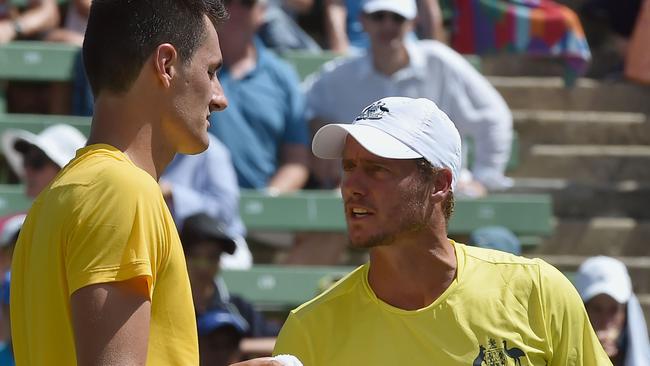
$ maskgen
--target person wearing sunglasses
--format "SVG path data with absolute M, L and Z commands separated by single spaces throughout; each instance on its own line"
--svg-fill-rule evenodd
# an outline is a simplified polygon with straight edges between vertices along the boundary
M 466 59 L 443 43 L 433 40 L 414 40 L 408 36 L 414 27 L 418 12 L 416 0 L 365 0 L 362 4 L 361 23 L 370 40 L 370 46 L 367 53 L 341 61 L 337 60 L 323 66 L 322 70 L 304 82 L 307 93 L 307 116 L 314 132 L 323 125 L 323 121 L 352 121 L 359 110 L 376 100 L 390 96 L 403 96 L 415 98 L 427 98 L 433 101 L 454 121 L 464 140 L 473 140 L 475 150 L 474 158 L 460 176 L 458 191 L 459 195 L 479 196 L 493 190 L 497 191 L 510 187 L 513 181 L 503 174 L 510 155 L 512 139 L 512 115 L 506 103 L 496 90 Z M 322 189 L 337 187 L 340 182 L 340 170 L 336 161 L 326 161 L 317 158 L 312 164 L 312 174 Z
M 81 148 L 85 145 L 86 139 L 84 135 L 74 127 L 63 124 L 56 124 L 45 129 L 38 135 L 25 130 L 9 129 L 2 135 L 2 146 L 3 152 L 9 164 L 18 177 L 25 186 L 25 194 L 33 199 L 45 188 L 64 166 L 75 156 L 76 150 Z

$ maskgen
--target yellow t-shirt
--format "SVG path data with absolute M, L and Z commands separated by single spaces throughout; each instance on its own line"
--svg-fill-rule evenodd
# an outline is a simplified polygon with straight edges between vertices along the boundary
M 147 365 L 198 365 L 198 346 L 195 317 L 184 255 L 174 223 L 156 181 L 144 171 L 135 166 L 124 153 L 108 145 L 93 145 L 79 150 L 76 156 L 35 200 L 21 231 L 13 258 L 10 301 L 13 345 L 17 365 L 76 365 L 74 337 L 71 320 L 70 296 L 73 292 L 88 285 L 125 280 L 140 276 L 147 277 L 151 302 L 151 315 Z
M 452 284 L 435 302 L 424 308 L 412 311 L 395 308 L 377 298 L 367 282 L 368 264 L 361 266 L 329 290 L 291 312 L 277 340 L 274 354 L 293 354 L 299 357 L 306 366 L 358 366 L 362 365 L 385 366 L 405 365 L 414 366 L 480 366 L 513 365 L 520 366 L 557 365 L 568 366 L 579 365 L 590 366 L 611 365 L 592 329 L 581 301 L 572 284 L 557 270 L 541 260 L 531 260 L 496 251 L 481 249 L 454 243 L 458 264 L 456 277 Z

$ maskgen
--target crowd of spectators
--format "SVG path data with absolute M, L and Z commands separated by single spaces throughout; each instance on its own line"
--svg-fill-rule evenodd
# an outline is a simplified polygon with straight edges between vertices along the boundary
M 566 34 L 568 48 L 557 53 L 549 42 L 548 52 L 503 36 L 496 42 L 483 40 L 477 27 L 470 35 L 467 20 L 458 17 L 458 9 L 478 9 L 479 1 L 448 1 L 454 20 L 445 19 L 438 0 L 225 0 L 231 18 L 217 30 L 224 63 L 218 74 L 229 108 L 210 116 L 210 148 L 197 156 L 177 155 L 159 181 L 161 190 L 177 225 L 184 245 L 198 318 L 201 352 L 205 364 L 224 365 L 240 359 L 239 344 L 244 337 L 277 335 L 278 325 L 268 322 L 243 299 L 230 295 L 219 275 L 221 269 L 249 269 L 255 262 L 247 243 L 248 233 L 239 214 L 239 189 L 253 189 L 275 196 L 303 189 L 338 189 L 340 184 L 340 163 L 315 158 L 308 147 L 315 131 L 327 122 L 350 123 L 365 105 L 387 96 L 425 97 L 435 102 L 456 124 L 464 142 L 471 141 L 475 148 L 473 161 L 464 162 L 456 195 L 475 197 L 509 189 L 514 182 L 505 175 L 513 136 L 512 114 L 504 100 L 481 73 L 461 55 L 460 50 L 481 53 L 504 51 L 508 42 L 518 45 L 518 53 L 567 58 L 578 74 L 584 73 L 591 56 L 577 16 L 565 7 L 546 0 L 502 0 L 495 2 L 504 14 L 528 14 L 545 11 L 545 21 L 554 22 L 557 34 Z M 31 199 L 35 197 L 86 142 L 83 134 L 68 125 L 55 125 L 38 134 L 20 130 L 6 131 L 2 137 L 3 155 Z M 17 40 L 37 40 L 82 45 L 91 1 L 29 0 L 17 7 L 12 1 L 0 0 L 0 45 Z M 625 7 L 603 0 L 586 2 L 579 15 L 589 21 L 606 21 L 624 41 L 620 57 L 634 56 L 634 80 L 650 82 L 650 71 L 638 71 L 639 60 L 650 59 L 639 47 L 650 43 L 650 34 L 634 22 L 650 18 L 650 1 L 635 1 Z M 309 233 L 291 239 L 293 245 L 286 264 L 338 264 L 347 241 L 339 234 Z M 54 111 L 71 111 L 83 115 L 92 115 L 93 103 L 80 61 L 75 65 L 75 88 L 55 83 L 49 90 Z M 303 81 L 281 54 L 293 51 L 317 54 L 328 51 L 339 56 Z M 623 359 L 632 357 L 630 340 L 622 326 L 631 327 L 624 315 L 617 330 L 604 329 L 599 336 L 611 357 L 622 365 Z M 21 213 L 0 220 L 0 260 L 3 273 L 9 271 L 10 249 L 25 214 Z M 589 280 L 605 260 L 585 264 L 578 287 L 588 311 L 599 308 Z M 517 240 L 497 227 L 477 234 L 475 240 L 520 254 L 519 243 L 500 246 Z M 612 285 L 601 292 L 616 300 L 621 312 L 638 315 L 634 294 Z M 522 35 L 495 23 L 488 34 Z M 307 14 L 317 14 L 318 26 L 304 24 L 300 19 Z M 629 287 L 629 278 L 622 268 L 617 278 Z M 550 34 L 529 34 L 532 45 L 536 36 L 548 40 Z M 10 341 L 7 329 L 0 329 L 5 342 Z M 596 330 L 607 327 L 594 323 Z M 489 241 L 496 232 L 497 242 Z

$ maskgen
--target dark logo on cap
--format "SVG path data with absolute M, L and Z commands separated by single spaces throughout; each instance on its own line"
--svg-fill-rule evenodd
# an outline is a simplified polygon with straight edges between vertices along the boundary
M 389 111 L 388 107 L 386 107 L 385 103 L 381 101 L 378 101 L 365 108 L 359 116 L 355 120 L 355 121 L 367 119 L 381 119 L 383 115 Z

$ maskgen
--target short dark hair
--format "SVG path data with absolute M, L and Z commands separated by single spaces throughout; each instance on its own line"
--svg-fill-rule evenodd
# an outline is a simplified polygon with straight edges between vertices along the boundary
M 437 175 L 442 169 L 433 166 L 430 162 L 423 158 L 415 159 L 421 177 L 425 183 L 430 184 L 434 184 L 434 180 Z M 450 191 L 447 199 L 443 203 L 442 207 L 444 216 L 446 221 L 448 222 L 452 215 L 454 210 L 455 205 L 455 201 L 453 191 Z
M 198 47 L 206 38 L 203 16 L 207 15 L 215 27 L 228 17 L 223 0 L 93 0 L 90 11 L 83 47 L 84 66 L 95 98 L 101 91 L 106 90 L 116 93 L 126 92 L 137 77 L 145 61 L 161 43 L 169 43 L 175 46 L 183 63 L 189 61 Z

